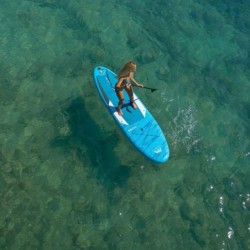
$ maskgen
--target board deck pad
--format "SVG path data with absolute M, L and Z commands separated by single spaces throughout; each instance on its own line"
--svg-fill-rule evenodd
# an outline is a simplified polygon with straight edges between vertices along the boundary
M 135 109 L 131 106 L 129 97 L 126 91 L 123 91 L 124 97 L 124 104 L 122 107 L 123 116 L 120 116 L 117 111 L 117 107 L 119 100 L 116 94 L 115 89 L 115 85 L 118 81 L 115 73 L 104 67 L 100 66 L 95 68 L 93 73 L 94 77 L 94 81 L 99 94 L 105 105 L 108 110 L 125 134 L 134 146 L 144 155 L 155 162 L 162 163 L 167 161 L 169 157 L 169 148 L 167 142 L 163 133 L 161 129 L 156 121 L 140 100 L 134 92 L 134 97 L 137 108 Z

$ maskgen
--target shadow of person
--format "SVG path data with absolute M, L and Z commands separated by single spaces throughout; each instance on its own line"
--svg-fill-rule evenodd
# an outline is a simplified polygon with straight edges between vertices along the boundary
M 104 185 L 108 188 L 112 188 L 116 185 L 123 186 L 125 185 L 130 175 L 130 168 L 119 163 L 119 160 L 112 149 L 116 146 L 116 136 L 113 134 L 109 134 L 105 135 L 103 130 L 92 120 L 88 113 L 89 112 L 85 107 L 83 99 L 79 97 L 71 101 L 62 111 L 68 123 L 69 131 L 68 135 L 64 136 L 59 136 L 51 141 L 51 147 L 61 147 L 66 153 L 70 153 L 73 151 L 78 160 L 84 163 L 89 158 L 92 164 L 87 164 L 91 171 L 99 180 Z

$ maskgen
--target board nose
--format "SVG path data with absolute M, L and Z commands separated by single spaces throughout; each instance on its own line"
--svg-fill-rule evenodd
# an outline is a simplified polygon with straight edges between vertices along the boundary
M 101 75 L 102 73 L 103 75 L 104 71 L 102 68 L 98 67 L 98 71 Z

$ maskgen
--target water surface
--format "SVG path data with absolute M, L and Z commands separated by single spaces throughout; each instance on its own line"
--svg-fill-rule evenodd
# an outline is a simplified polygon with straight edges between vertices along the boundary
M 250 139 L 249 55 L 250 47 L 250 1 L 170 1 L 113 1 L 88 0 L 72 1 L 56 0 L 10 1 L 1 0 L 0 5 L 0 156 L 0 249 L 199 249 L 250 249 Z M 135 150 L 105 110 L 94 86 L 92 78 L 93 68 L 98 65 L 106 66 L 116 72 L 127 60 L 135 60 L 137 64 L 136 79 L 146 86 L 159 88 L 158 92 L 137 89 L 137 93 L 159 123 L 169 143 L 171 156 L 167 163 L 160 165 L 152 163 Z

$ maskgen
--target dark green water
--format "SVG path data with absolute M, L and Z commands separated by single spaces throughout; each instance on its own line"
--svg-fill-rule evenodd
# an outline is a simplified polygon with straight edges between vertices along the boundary
M 198 1 L 150 1 L 50 0 L 10 1 L 0 0 L 0 228 L 0 250 L 60 249 L 193 249 L 250 249 L 250 70 L 250 12 L 250 1 Z M 168 140 L 172 156 L 167 163 L 160 165 L 149 162 L 133 148 L 106 111 L 93 84 L 92 71 L 95 66 L 102 65 L 110 68 L 116 72 L 127 60 L 135 60 L 137 64 L 136 79 L 146 86 L 160 88 L 156 93 L 138 88 L 137 94 L 156 118 Z

